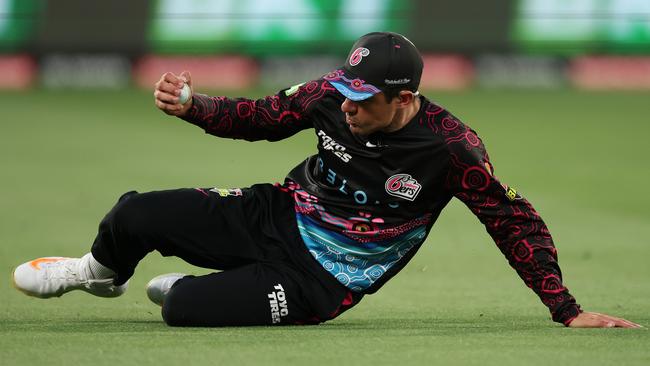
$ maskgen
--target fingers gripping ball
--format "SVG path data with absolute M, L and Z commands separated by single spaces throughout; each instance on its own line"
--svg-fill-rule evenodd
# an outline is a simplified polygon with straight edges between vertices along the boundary
M 191 97 L 191 90 L 188 84 L 186 83 L 185 83 L 182 88 L 179 97 L 179 102 L 180 104 L 184 104 L 188 102 Z

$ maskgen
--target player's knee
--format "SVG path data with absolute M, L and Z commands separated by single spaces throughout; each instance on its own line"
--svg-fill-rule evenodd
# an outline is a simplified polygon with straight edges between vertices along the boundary
M 104 219 L 101 225 L 115 232 L 121 232 L 135 234 L 147 230 L 153 213 L 149 204 L 146 194 L 141 194 L 133 191 L 128 192 L 121 196 L 117 203 Z

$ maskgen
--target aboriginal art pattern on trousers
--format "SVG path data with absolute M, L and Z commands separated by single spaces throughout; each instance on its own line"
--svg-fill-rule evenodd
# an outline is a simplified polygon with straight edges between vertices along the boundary
M 323 229 L 309 216 L 297 214 L 298 227 L 302 238 L 312 256 L 332 275 L 345 286 L 353 291 L 362 291 L 368 288 L 382 276 L 412 249 L 420 245 L 426 237 L 426 226 L 420 226 L 386 242 L 370 242 L 360 243 L 346 236 L 336 232 Z

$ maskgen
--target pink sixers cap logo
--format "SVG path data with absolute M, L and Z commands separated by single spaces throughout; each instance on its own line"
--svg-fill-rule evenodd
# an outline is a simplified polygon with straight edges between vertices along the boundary
M 414 201 L 421 189 L 421 185 L 414 179 L 408 174 L 396 174 L 387 179 L 385 186 L 385 190 L 389 195 L 405 199 L 410 201 Z
M 363 47 L 359 47 L 353 51 L 350 57 L 349 62 L 351 66 L 355 66 L 359 64 L 362 60 L 362 58 L 369 55 L 371 50 L 367 50 L 369 49 Z

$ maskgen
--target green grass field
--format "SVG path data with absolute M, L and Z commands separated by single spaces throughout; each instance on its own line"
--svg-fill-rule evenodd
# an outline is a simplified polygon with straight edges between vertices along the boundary
M 380 291 L 334 321 L 317 326 L 232 328 L 169 328 L 161 320 L 159 308 L 148 302 L 143 287 L 154 275 L 174 271 L 202 274 L 208 270 L 191 267 L 174 258 L 152 254 L 139 265 L 127 294 L 117 299 L 98 299 L 83 293 L 71 293 L 59 299 L 45 300 L 30 298 L 11 288 L 12 267 L 38 256 L 78 256 L 88 251 L 99 221 L 123 192 L 185 187 L 239 187 L 255 183 L 281 181 L 290 168 L 315 151 L 314 131 L 306 131 L 286 141 L 249 143 L 210 137 L 195 127 L 159 113 L 153 106 L 151 92 L 1 92 L 0 136 L 0 365 L 257 365 L 261 364 L 440 365 L 650 365 L 650 211 L 648 146 L 650 93 L 588 93 L 571 91 L 428 93 L 480 133 L 502 181 L 517 188 L 535 205 L 554 235 L 566 284 L 585 309 L 619 315 L 646 326 L 642 329 L 573 330 L 552 322 L 546 309 L 510 268 L 477 219 L 458 202 L 452 202 L 411 264 Z

